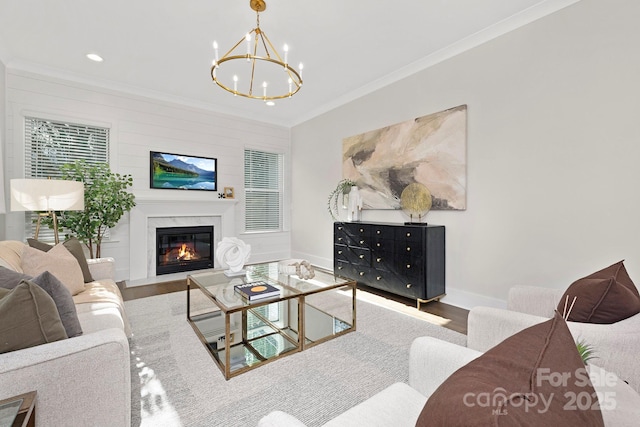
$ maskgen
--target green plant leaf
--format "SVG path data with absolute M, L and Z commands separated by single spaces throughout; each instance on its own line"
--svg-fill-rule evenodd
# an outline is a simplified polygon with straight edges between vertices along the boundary
M 594 354 L 594 350 L 593 346 L 587 343 L 583 339 L 579 339 L 576 343 L 577 350 L 581 357 L 584 364 L 587 365 L 588 361 L 597 357 Z
M 330 194 L 328 198 L 327 207 L 329 213 L 334 221 L 338 221 L 337 216 L 339 212 L 338 204 L 340 196 L 344 194 L 348 194 L 353 186 L 357 186 L 356 182 L 349 179 L 343 179 L 338 182 L 335 188 Z
M 90 251 L 90 256 L 94 257 L 93 248 L 96 245 L 96 256 L 99 257 L 102 239 L 106 230 L 115 226 L 126 212 L 130 211 L 135 205 L 135 196 L 126 190 L 133 185 L 133 178 L 129 175 L 122 175 L 112 172 L 107 163 L 89 164 L 84 161 L 75 161 L 77 162 L 61 165 L 62 179 L 79 181 L 84 183 L 85 210 L 81 211 L 63 211 L 58 215 L 59 226 L 70 231 L 82 242 L 86 244 Z

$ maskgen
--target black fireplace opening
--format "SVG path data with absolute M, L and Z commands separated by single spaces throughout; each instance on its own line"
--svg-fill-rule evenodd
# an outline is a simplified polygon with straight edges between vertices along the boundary
M 213 268 L 214 264 L 213 259 L 213 226 L 196 226 L 192 227 L 172 227 L 156 228 L 156 275 L 158 275 L 202 269 Z

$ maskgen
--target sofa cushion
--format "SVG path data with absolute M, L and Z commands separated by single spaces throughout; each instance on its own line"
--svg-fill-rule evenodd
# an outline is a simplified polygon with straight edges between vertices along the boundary
M 490 425 L 565 426 L 603 426 L 603 420 L 595 392 L 567 325 L 557 312 L 554 318 L 526 329 L 510 337 L 455 372 L 430 396 L 421 413 L 416 426 L 449 425 L 482 426 Z
M 46 291 L 52 298 L 57 308 L 60 317 L 68 337 L 74 337 L 82 334 L 82 329 L 79 321 L 75 303 L 68 289 L 54 276 L 47 271 L 33 278 L 30 276 L 0 267 L 0 287 L 11 290 L 20 284 L 24 280 L 30 280 Z
M 79 265 L 76 259 L 62 244 L 58 244 L 47 252 L 32 248 L 26 245 L 24 246 L 22 254 L 22 268 L 25 274 L 36 276 L 47 270 L 58 279 L 68 288 L 72 295 L 76 295 L 84 290 L 84 279 Z
M 610 266 L 578 280 L 571 284 L 562 297 L 557 308 L 560 313 L 570 312 L 567 320 L 577 322 L 603 324 L 611 324 L 640 313 L 640 296 L 634 284 L 630 278 L 624 266 L 623 260 Z
M 19 241 L 8 240 L 6 241 L 0 241 L 0 257 L 4 262 L 4 264 L 9 266 L 9 268 L 15 271 L 22 272 L 21 261 L 21 257 L 22 251 L 25 245 L 24 243 Z
M 85 283 L 92 282 L 93 280 L 83 249 L 82 245 L 76 237 L 72 237 L 63 242 L 63 244 L 76 259 L 81 269 Z M 47 252 L 54 247 L 53 246 L 35 239 L 29 238 L 27 241 L 30 247 Z
M 67 338 L 65 331 L 53 299 L 41 288 L 34 283 L 27 280 L 22 282 L 12 290 L 0 288 L 0 353 L 18 350 Z

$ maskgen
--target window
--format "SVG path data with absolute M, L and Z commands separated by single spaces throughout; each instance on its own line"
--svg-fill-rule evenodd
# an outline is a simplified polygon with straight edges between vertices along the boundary
M 60 178 L 62 174 L 60 168 L 64 163 L 72 163 L 78 160 L 85 160 L 88 164 L 109 163 L 109 129 L 78 124 L 54 121 L 31 117 L 25 117 L 25 178 Z M 33 235 L 35 230 L 34 219 L 37 219 L 37 213 L 27 212 L 25 220 L 26 231 L 27 235 Z M 45 227 L 40 230 L 39 240 L 53 240 L 53 231 Z
M 245 231 L 277 231 L 282 229 L 283 177 L 283 154 L 278 154 L 246 149 L 244 153 L 245 201 Z

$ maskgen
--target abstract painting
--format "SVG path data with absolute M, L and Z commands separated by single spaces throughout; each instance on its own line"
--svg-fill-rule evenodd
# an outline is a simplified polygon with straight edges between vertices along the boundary
M 432 210 L 466 210 L 466 141 L 467 105 L 463 105 L 390 126 L 343 139 L 343 176 L 356 182 L 363 200 L 363 209 L 400 209 L 400 195 L 406 186 L 413 183 L 421 183 L 429 189 L 433 197 Z

